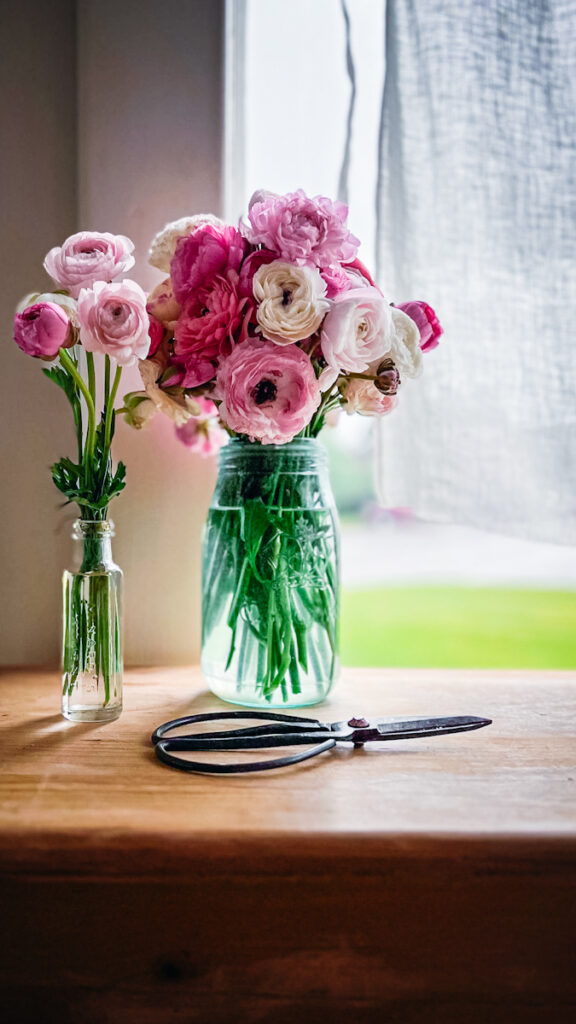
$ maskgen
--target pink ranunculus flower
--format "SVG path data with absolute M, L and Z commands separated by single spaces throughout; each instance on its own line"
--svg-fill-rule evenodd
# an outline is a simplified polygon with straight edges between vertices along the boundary
M 409 316 L 416 324 L 420 333 L 420 347 L 423 352 L 429 351 L 438 346 L 440 337 L 443 333 L 443 329 L 434 310 L 426 303 L 422 301 L 412 301 L 402 304 L 398 304 L 397 308 L 401 310 Z
M 215 397 L 221 399 L 220 418 L 231 430 L 267 444 L 284 444 L 292 440 L 310 421 L 322 398 L 310 358 L 297 345 L 277 346 L 273 342 L 250 339 L 241 345 L 236 346 L 229 357 L 223 361 L 218 371 Z
M 125 236 L 106 233 L 82 231 L 69 237 L 62 246 L 51 249 L 44 260 L 44 267 L 48 274 L 63 288 L 76 298 L 82 288 L 88 288 L 98 281 L 110 282 L 115 280 L 130 269 L 136 263 L 132 254 L 135 244 Z
M 201 412 L 187 420 L 185 424 L 175 428 L 176 437 L 193 453 L 199 454 L 204 458 L 216 455 L 226 439 L 226 434 L 219 425 L 219 414 L 215 403 L 208 399 L 201 397 L 197 399 Z
M 93 289 L 82 289 L 78 299 L 78 312 L 81 341 L 87 351 L 107 354 L 123 366 L 133 365 L 137 359 L 145 359 L 150 349 L 149 320 L 146 304 L 146 295 L 139 285 L 129 279 L 116 283 L 96 282 Z
M 214 376 L 218 361 L 229 354 L 236 343 L 245 340 L 248 334 L 248 326 L 254 314 L 254 301 L 239 294 L 239 276 L 236 270 L 230 269 L 223 274 L 213 278 L 208 286 L 200 288 L 183 307 L 175 329 L 175 354 L 179 362 L 184 363 L 187 372 L 183 383 L 185 387 L 195 387 L 204 384 Z
M 168 277 L 156 286 L 148 296 L 147 305 L 148 312 L 157 320 L 161 322 L 168 329 L 173 330 L 180 314 L 181 308 L 174 295 L 171 279 Z
M 381 359 L 390 351 L 394 335 L 394 329 L 391 308 L 382 296 L 372 287 L 352 289 L 336 297 L 323 325 L 321 336 L 322 351 L 332 378 L 336 371 L 363 372 L 374 359 Z
M 181 306 L 188 300 L 193 300 L 199 288 L 208 284 L 212 279 L 228 270 L 238 271 L 247 249 L 246 242 L 236 228 L 228 225 L 203 224 L 189 235 L 179 239 L 171 264 L 171 277 L 174 294 Z
M 37 302 L 14 316 L 14 339 L 23 352 L 31 356 L 50 361 L 54 359 L 61 347 L 69 347 L 75 343 L 76 333 L 65 310 L 61 305 L 51 302 Z
M 311 199 L 301 190 L 281 196 L 263 193 L 258 195 L 258 201 L 252 201 L 249 207 L 248 222 L 241 224 L 241 231 L 251 244 L 261 244 L 282 259 L 300 265 L 308 264 L 323 267 L 354 259 L 359 243 L 346 226 L 348 209 L 344 203 L 319 196 Z

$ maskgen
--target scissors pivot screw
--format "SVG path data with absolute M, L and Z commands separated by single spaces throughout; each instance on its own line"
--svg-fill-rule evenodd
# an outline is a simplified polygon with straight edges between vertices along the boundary
M 363 717 L 359 718 L 352 717 L 347 723 L 350 728 L 368 728 L 369 724 L 367 720 Z

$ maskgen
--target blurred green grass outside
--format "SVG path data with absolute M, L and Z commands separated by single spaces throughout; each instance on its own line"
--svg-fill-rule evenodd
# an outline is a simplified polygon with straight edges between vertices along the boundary
M 426 587 L 399 587 L 347 590 L 342 593 L 341 640 L 342 664 L 350 666 L 570 669 L 576 668 L 576 592 L 495 588 L 472 588 L 453 586 L 430 586 Z

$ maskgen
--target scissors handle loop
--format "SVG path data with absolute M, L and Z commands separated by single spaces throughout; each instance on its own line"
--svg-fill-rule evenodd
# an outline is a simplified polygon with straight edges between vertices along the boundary
M 336 739 L 330 738 L 303 751 L 273 759 L 241 763 L 237 762 L 227 763 L 194 761 L 175 756 L 169 752 L 171 741 L 160 739 L 155 745 L 155 752 L 158 759 L 162 762 L 170 766 L 186 772 L 209 774 L 237 774 L 263 771 L 284 767 L 301 762 L 316 756 L 330 749 L 336 745 Z

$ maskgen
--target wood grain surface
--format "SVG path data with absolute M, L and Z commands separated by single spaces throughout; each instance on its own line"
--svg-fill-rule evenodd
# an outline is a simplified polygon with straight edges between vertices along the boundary
M 365 716 L 477 714 L 493 718 L 495 724 L 479 732 L 351 750 L 345 747 L 276 773 L 226 778 L 186 775 L 159 765 L 148 738 L 162 720 L 223 706 L 205 691 L 198 669 L 127 671 L 125 710 L 119 721 L 104 725 L 71 725 L 59 716 L 59 679 L 55 672 L 4 671 L 0 677 L 0 904 L 1 908 L 0 1017 L 4 1022 L 211 1022 L 323 1021 L 451 1022 L 572 1021 L 575 1010 L 576 884 L 575 730 L 576 673 L 392 670 L 347 670 L 331 698 L 321 707 L 301 711 L 328 721 Z

